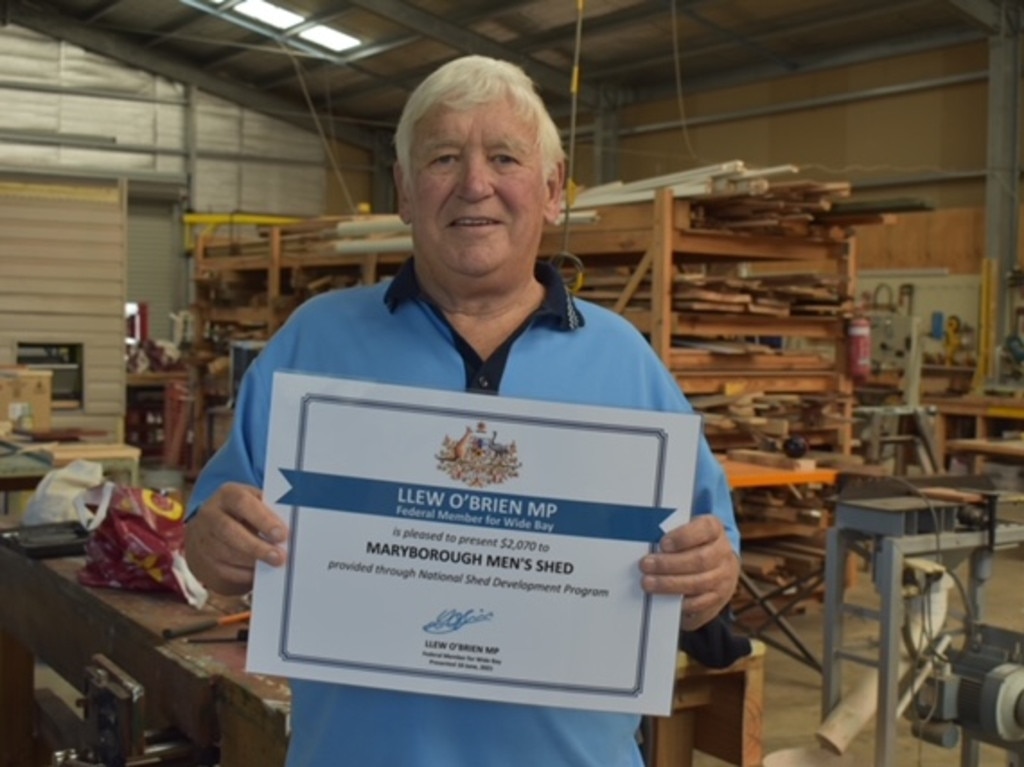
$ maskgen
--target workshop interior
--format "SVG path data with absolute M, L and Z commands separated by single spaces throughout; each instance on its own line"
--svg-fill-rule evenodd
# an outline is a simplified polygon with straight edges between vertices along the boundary
M 642 335 L 700 418 L 700 432 L 725 473 L 740 534 L 740 576 L 713 649 L 749 639 L 749 650 L 725 666 L 704 665 L 681 637 L 667 711 L 644 715 L 635 737 L 645 767 L 1024 766 L 1024 235 L 1021 230 L 1022 4 L 1017 0 L 504 0 L 164 0 L 8 0 L 0 3 L 0 661 L 0 767 L 284 766 L 290 735 L 290 693 L 286 679 L 246 671 L 248 644 L 260 629 L 251 599 L 213 594 L 186 569 L 183 553 L 188 499 L 203 467 L 230 439 L 244 374 L 295 311 L 319 295 L 389 282 L 412 254 L 412 231 L 400 215 L 393 171 L 395 127 L 408 94 L 439 65 L 470 53 L 514 62 L 528 74 L 559 129 L 568 171 L 559 217 L 543 231 L 538 258 L 556 266 L 573 298 L 618 313 Z M 516 443 L 479 418 L 437 449 L 460 459 L 467 444 L 513 474 Z

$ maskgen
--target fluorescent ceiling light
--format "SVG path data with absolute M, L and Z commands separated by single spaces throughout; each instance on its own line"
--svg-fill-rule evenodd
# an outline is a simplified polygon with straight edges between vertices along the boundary
M 333 27 L 318 24 L 299 13 L 266 0 L 179 0 L 183 4 L 207 12 L 222 20 L 236 24 L 275 40 L 280 44 L 293 48 L 322 59 L 338 61 L 336 54 L 363 45 L 362 41 Z
M 299 32 L 298 36 L 308 41 L 324 47 L 334 52 L 338 52 L 359 46 L 361 44 L 358 39 L 334 29 L 323 25 L 317 25 Z
M 232 7 L 231 10 L 262 22 L 277 29 L 289 29 L 304 21 L 304 17 L 294 12 L 263 0 L 246 0 Z

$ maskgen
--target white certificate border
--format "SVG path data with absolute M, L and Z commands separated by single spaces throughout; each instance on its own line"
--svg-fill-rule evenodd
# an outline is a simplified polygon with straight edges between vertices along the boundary
M 598 687 L 477 675 L 302 655 L 287 650 L 293 585 L 293 560 L 289 557 L 285 569 L 281 629 L 277 652 L 283 662 L 390 675 L 436 679 L 495 687 L 504 686 L 530 690 L 559 691 L 598 696 L 637 698 L 643 694 L 651 615 L 651 594 L 644 594 L 637 651 L 635 679 L 631 688 Z M 322 403 L 449 416 L 499 423 L 504 422 L 592 431 L 616 432 L 633 436 L 653 437 L 658 443 L 652 506 L 660 506 L 663 493 L 668 436 L 666 430 L 653 426 L 637 426 L 570 419 L 495 413 L 487 409 L 478 410 L 443 406 L 420 405 L 358 396 L 307 394 L 302 397 L 294 469 L 303 470 L 309 409 L 313 404 Z M 289 549 L 294 550 L 298 534 L 300 506 L 291 505 L 289 523 L 290 536 Z M 415 520 L 427 524 L 461 524 L 456 522 L 437 522 L 430 520 Z M 653 552 L 657 545 L 652 543 L 648 550 Z

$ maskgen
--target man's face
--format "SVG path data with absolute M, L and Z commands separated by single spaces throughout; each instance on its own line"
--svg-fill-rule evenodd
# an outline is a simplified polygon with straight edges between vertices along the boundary
M 409 170 L 396 166 L 396 185 L 399 191 L 399 210 L 403 220 L 412 225 L 418 269 L 424 268 L 437 280 L 477 277 L 496 277 L 513 281 L 525 273 L 531 275 L 538 245 L 545 221 L 554 223 L 560 210 L 562 166 L 545 179 L 541 155 L 536 143 L 535 130 L 515 115 L 508 103 L 500 102 L 461 113 L 442 108 L 429 113 L 417 124 Z

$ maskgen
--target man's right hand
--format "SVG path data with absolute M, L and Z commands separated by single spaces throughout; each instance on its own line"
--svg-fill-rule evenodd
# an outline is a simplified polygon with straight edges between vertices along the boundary
M 220 488 L 198 511 L 187 524 L 185 555 L 191 572 L 210 590 L 224 595 L 241 595 L 252 589 L 256 561 L 262 561 L 278 567 L 285 562 L 285 551 L 278 545 L 286 540 L 287 529 L 277 516 L 263 503 L 259 488 L 237 483 L 227 483 Z

